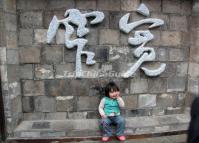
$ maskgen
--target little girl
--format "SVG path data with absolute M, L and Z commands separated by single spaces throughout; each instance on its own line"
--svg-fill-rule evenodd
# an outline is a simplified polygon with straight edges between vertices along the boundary
M 113 82 L 111 82 L 107 84 L 105 88 L 105 96 L 101 101 L 99 105 L 99 112 L 101 116 L 101 123 L 103 134 L 102 141 L 108 141 L 112 135 L 111 124 L 115 124 L 116 126 L 116 134 L 117 138 L 121 141 L 123 141 L 126 139 L 124 135 L 125 123 L 124 117 L 120 116 L 120 107 L 125 107 L 124 102 L 120 95 L 120 92 L 118 86 Z

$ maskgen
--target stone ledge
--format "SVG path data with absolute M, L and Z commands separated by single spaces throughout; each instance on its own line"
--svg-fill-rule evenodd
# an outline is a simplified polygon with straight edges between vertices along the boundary
M 67 141 L 76 140 L 74 141 L 89 140 L 99 140 L 101 136 L 98 124 L 98 119 L 86 119 L 80 120 L 47 120 L 23 121 L 14 131 L 14 137 L 8 140 L 25 140 L 29 139 L 38 140 L 53 139 L 51 140 L 57 139 Z M 190 119 L 188 112 L 187 114 L 177 114 L 161 116 L 154 116 L 136 117 L 126 118 L 126 128 L 125 132 L 127 139 L 142 138 L 173 135 L 182 134 L 186 133 Z

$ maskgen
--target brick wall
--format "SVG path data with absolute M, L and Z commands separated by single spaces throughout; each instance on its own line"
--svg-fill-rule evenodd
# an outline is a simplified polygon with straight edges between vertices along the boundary
M 135 11 L 141 2 L 140 0 L 66 0 L 50 0 L 46 1 L 42 0 L 18 0 L 16 4 L 17 14 L 17 32 L 19 52 L 19 59 L 10 59 L 10 63 L 19 61 L 19 71 L 11 67 L 10 74 L 19 74 L 23 96 L 22 97 L 22 108 L 25 120 L 40 119 L 58 119 L 72 118 L 98 118 L 97 109 L 99 102 L 103 95 L 103 88 L 109 80 L 114 80 L 120 87 L 122 95 L 126 103 L 126 108 L 123 112 L 124 116 L 162 115 L 167 114 L 182 113 L 185 106 L 185 102 L 190 103 L 187 92 L 193 86 L 198 85 L 198 79 L 192 78 L 188 79 L 188 75 L 198 77 L 197 63 L 191 62 L 189 66 L 189 60 L 198 60 L 197 51 L 198 32 L 194 29 L 198 27 L 197 16 L 191 17 L 192 9 L 192 2 L 187 0 L 181 1 L 182 0 L 141 0 L 148 7 L 151 13 L 150 17 L 159 18 L 165 21 L 164 26 L 149 30 L 154 34 L 155 38 L 146 45 L 154 48 L 157 56 L 155 62 L 148 63 L 149 67 L 163 62 L 167 64 L 165 72 L 159 76 L 154 78 L 148 77 L 140 70 L 137 71 L 134 77 L 126 79 L 119 77 L 107 77 L 106 74 L 112 71 L 119 72 L 125 70 L 137 60 L 132 53 L 133 49 L 127 42 L 129 35 L 125 34 L 119 30 L 118 22 L 123 15 L 129 12 L 131 13 L 130 21 L 145 19 Z M 64 74 L 64 70 L 71 72 L 75 70 L 75 60 L 76 48 L 69 50 L 64 45 L 64 30 L 61 26 L 53 42 L 49 45 L 46 41 L 46 34 L 49 24 L 55 14 L 59 19 L 63 19 L 65 11 L 70 8 L 76 8 L 83 12 L 96 10 L 104 12 L 105 16 L 104 21 L 96 26 L 89 25 L 90 33 L 86 36 L 88 43 L 85 49 L 92 51 L 96 54 L 95 59 L 98 62 L 92 66 L 85 65 L 85 57 L 82 57 L 83 61 L 82 65 L 84 70 L 94 71 L 95 70 L 100 71 L 102 77 L 92 78 L 86 76 L 81 79 L 76 79 Z M 11 49 L 8 53 L 10 58 L 14 58 L 17 53 Z M 137 29 L 148 29 L 148 24 Z M 118 55 L 121 58 L 115 59 Z M 189 50 L 192 56 L 189 56 Z

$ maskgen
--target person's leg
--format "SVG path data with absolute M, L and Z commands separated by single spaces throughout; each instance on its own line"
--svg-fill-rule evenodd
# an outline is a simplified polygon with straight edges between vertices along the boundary
M 121 116 L 116 116 L 112 118 L 113 123 L 116 124 L 116 135 L 119 136 L 124 136 L 125 124 L 125 119 Z
M 102 120 L 101 118 L 100 124 L 101 122 L 102 132 L 103 136 L 108 137 L 112 136 L 111 123 L 113 122 L 108 118 L 103 118 Z

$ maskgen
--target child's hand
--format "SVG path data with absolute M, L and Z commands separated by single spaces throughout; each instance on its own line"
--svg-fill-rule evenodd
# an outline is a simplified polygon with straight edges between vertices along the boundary
M 121 97 L 120 94 L 119 90 L 117 93 L 117 98 L 120 97 Z

